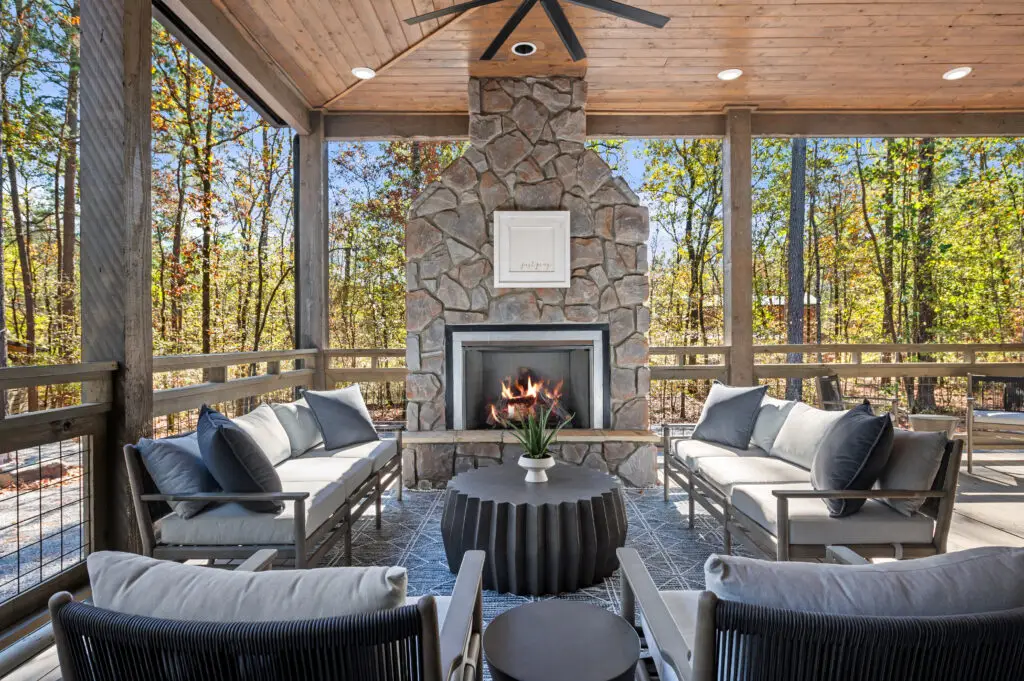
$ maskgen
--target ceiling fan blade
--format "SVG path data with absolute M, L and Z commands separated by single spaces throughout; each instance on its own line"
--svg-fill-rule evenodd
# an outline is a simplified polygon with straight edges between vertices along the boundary
M 658 28 L 664 27 L 670 19 L 669 17 L 621 3 L 614 0 L 565 0 L 570 3 L 610 14 L 625 19 Z
M 586 53 L 557 0 L 541 0 L 542 5 L 560 38 L 575 62 L 586 58 Z
M 466 2 L 456 4 L 449 7 L 419 15 L 406 19 L 406 23 L 412 25 L 451 14 L 459 13 L 467 10 L 503 1 L 504 0 L 469 0 Z
M 479 60 L 491 60 L 508 38 L 514 31 L 532 8 L 536 4 L 537 0 L 523 0 L 519 6 L 505 24 L 481 56 Z

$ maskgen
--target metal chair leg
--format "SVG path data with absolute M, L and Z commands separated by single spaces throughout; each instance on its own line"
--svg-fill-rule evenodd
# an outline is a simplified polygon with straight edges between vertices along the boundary
M 695 503 L 694 492 L 694 485 L 691 477 L 688 481 L 688 525 L 689 529 L 693 529 L 694 527 Z

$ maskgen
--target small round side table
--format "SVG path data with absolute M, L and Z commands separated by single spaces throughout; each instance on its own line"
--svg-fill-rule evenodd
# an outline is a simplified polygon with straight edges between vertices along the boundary
M 633 680 L 640 653 L 640 640 L 634 628 L 621 617 L 607 610 L 587 603 L 559 600 L 546 600 L 515 607 L 496 617 L 486 628 L 483 639 L 485 657 L 494 681 L 548 681 L 565 679 L 575 681 L 628 681 Z

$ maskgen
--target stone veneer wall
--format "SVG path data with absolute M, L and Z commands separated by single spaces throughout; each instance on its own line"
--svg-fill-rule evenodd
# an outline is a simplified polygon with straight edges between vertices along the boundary
M 647 239 L 649 234 L 648 212 L 622 178 L 614 177 L 600 155 L 585 148 L 587 83 L 576 78 L 474 78 L 470 80 L 470 148 L 412 203 L 407 230 L 407 426 L 409 430 L 445 430 L 445 324 L 480 323 L 606 322 L 610 325 L 612 428 L 648 429 L 649 351 L 646 335 L 650 325 Z M 493 210 L 571 210 L 571 286 L 567 289 L 493 289 Z M 519 458 L 519 445 L 469 443 L 456 446 L 415 446 L 404 451 L 407 483 L 421 487 L 441 486 L 460 470 Z M 555 454 L 564 461 L 615 472 L 627 483 L 642 486 L 656 482 L 656 456 L 654 446 L 611 443 L 600 445 L 564 445 Z

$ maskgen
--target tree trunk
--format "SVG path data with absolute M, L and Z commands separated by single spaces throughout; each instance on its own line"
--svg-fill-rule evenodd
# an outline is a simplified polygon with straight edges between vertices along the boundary
M 918 176 L 919 204 L 914 259 L 914 298 L 917 309 L 915 331 L 915 343 L 931 343 L 934 339 L 935 309 L 936 293 L 931 261 L 934 247 L 934 175 L 936 148 L 935 139 L 928 138 L 918 141 Z M 918 384 L 916 406 L 919 411 L 935 411 L 935 377 L 921 377 Z M 932 361 L 934 357 L 929 353 L 918 353 L 918 360 L 923 362 Z
M 28 228 L 21 210 L 16 163 L 12 154 L 7 154 L 7 161 L 13 222 L 18 251 L 23 286 L 26 328 L 25 335 L 27 353 L 30 357 L 36 355 L 35 302 L 31 266 L 29 255 L 31 243 Z M 38 410 L 38 391 L 34 388 L 28 388 L 29 411 Z
M 804 339 L 803 333 L 805 297 L 804 244 L 806 177 L 806 140 L 802 138 L 794 138 L 791 143 L 791 161 L 790 194 L 788 233 L 788 268 L 787 344 L 802 344 Z M 786 398 L 790 400 L 802 400 L 802 380 L 798 378 L 787 379 Z M 788 353 L 786 363 L 795 364 L 802 362 L 802 353 Z
M 60 253 L 59 312 L 64 337 L 60 339 L 63 357 L 70 361 L 74 352 L 73 348 L 75 305 L 75 229 L 78 121 L 78 77 L 79 71 L 78 42 L 76 36 L 70 36 L 68 88 L 66 111 L 67 129 L 67 147 L 64 162 L 64 183 L 63 223 Z M 77 18 L 79 11 L 79 5 L 77 1 L 72 5 L 72 17 Z
M 883 198 L 882 261 L 883 279 L 891 282 L 895 280 L 894 261 L 894 228 L 895 206 L 895 140 L 887 138 L 885 142 L 886 152 Z M 892 288 L 888 286 L 883 286 L 882 334 L 888 334 L 895 329 L 894 316 L 894 297 Z M 892 361 L 892 353 L 882 353 L 881 362 L 887 363 Z M 890 382 L 890 378 L 882 378 L 882 385 L 886 385 Z M 890 343 L 898 340 L 890 335 Z

